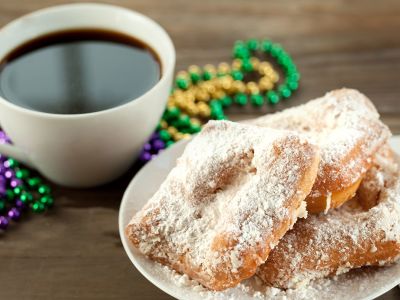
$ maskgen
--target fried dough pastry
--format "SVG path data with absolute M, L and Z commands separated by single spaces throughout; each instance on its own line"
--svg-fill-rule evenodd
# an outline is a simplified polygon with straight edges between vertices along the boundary
M 319 161 L 319 149 L 295 133 L 223 121 L 210 121 L 186 148 L 183 154 L 160 188 L 141 211 L 137 212 L 126 228 L 126 235 L 137 249 L 150 258 L 189 276 L 212 290 L 222 290 L 236 285 L 241 281 L 253 275 L 259 265 L 265 262 L 270 251 L 293 224 L 305 206 L 304 199 L 311 189 L 316 177 Z
M 332 210 L 328 215 L 311 215 L 307 219 L 298 221 L 292 230 L 285 235 L 278 245 L 271 253 L 266 263 L 260 267 L 257 273 L 260 278 L 270 285 L 281 288 L 295 288 L 313 279 L 340 274 L 354 268 L 365 266 L 382 266 L 396 261 L 400 256 L 400 179 L 398 159 L 394 160 L 393 154 L 379 153 L 374 160 L 376 164 L 369 170 L 359 189 L 355 198 L 339 209 Z M 363 207 L 372 207 L 367 210 Z
M 316 181 L 310 194 L 307 198 L 307 211 L 311 213 L 317 213 L 338 207 L 353 197 L 364 175 L 371 165 L 371 159 L 373 155 L 387 140 L 390 136 L 390 131 L 379 119 L 379 115 L 371 102 L 362 94 L 356 90 L 346 89 L 331 91 L 323 97 L 309 102 L 303 105 L 274 114 L 268 115 L 249 121 L 250 124 L 266 127 L 291 130 L 303 133 L 316 142 L 321 147 L 321 161 Z

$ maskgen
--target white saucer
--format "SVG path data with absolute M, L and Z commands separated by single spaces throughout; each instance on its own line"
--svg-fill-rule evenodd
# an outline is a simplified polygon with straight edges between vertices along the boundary
M 334 279 L 324 279 L 314 282 L 306 287 L 294 290 L 289 293 L 274 289 L 261 287 L 255 279 L 248 280 L 237 287 L 223 292 L 215 293 L 207 291 L 186 278 L 179 275 L 174 276 L 172 271 L 146 258 L 130 244 L 124 233 L 124 229 L 136 211 L 140 210 L 158 188 L 169 172 L 175 165 L 176 160 L 182 153 L 188 141 L 182 141 L 172 146 L 142 168 L 136 175 L 129 185 L 123 197 L 119 214 L 119 226 L 120 236 L 125 250 L 128 256 L 137 269 L 151 282 L 156 286 L 173 297 L 184 300 L 211 299 L 285 299 L 307 299 L 330 300 L 334 299 L 347 300 L 370 300 L 383 294 L 400 283 L 400 263 L 389 267 L 359 270 L 342 275 Z M 391 143 L 394 149 L 400 154 L 400 135 L 392 138 Z

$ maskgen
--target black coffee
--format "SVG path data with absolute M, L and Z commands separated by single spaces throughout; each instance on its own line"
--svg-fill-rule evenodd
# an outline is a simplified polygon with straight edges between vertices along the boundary
M 100 111 L 121 105 L 145 93 L 160 80 L 161 68 L 158 56 L 148 45 L 127 35 L 115 32 L 95 29 L 78 29 L 53 33 L 39 37 L 24 44 L 13 50 L 0 64 L 0 95 L 10 102 L 29 109 L 44 112 L 58 114 L 76 114 Z

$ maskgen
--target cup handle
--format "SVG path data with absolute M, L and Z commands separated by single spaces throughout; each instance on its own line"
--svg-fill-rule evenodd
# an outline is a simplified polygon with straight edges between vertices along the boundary
M 21 150 L 15 146 L 14 145 L 6 144 L 0 144 L 0 153 L 6 156 L 11 157 L 28 166 L 32 168 L 36 168 L 35 167 L 26 154 L 26 153 Z

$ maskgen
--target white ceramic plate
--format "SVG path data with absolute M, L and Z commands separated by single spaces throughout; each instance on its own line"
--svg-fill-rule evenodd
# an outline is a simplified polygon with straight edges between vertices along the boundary
M 389 267 L 379 268 L 363 269 L 341 275 L 334 279 L 324 279 L 316 281 L 306 287 L 286 292 L 271 288 L 265 288 L 255 279 L 248 280 L 236 287 L 223 292 L 215 293 L 207 291 L 186 278 L 176 274 L 164 267 L 146 258 L 130 244 L 124 233 L 124 229 L 134 214 L 141 209 L 150 197 L 154 194 L 169 172 L 175 165 L 176 160 L 182 153 L 188 141 L 182 141 L 168 149 L 141 169 L 130 183 L 123 197 L 119 214 L 119 226 L 120 236 L 125 250 L 128 256 L 137 269 L 150 281 L 156 286 L 173 297 L 184 300 L 211 299 L 281 299 L 307 299 L 330 300 L 334 299 L 347 300 L 370 300 L 383 294 L 400 283 L 400 263 Z M 392 137 L 391 144 L 395 150 L 400 154 L 400 136 Z

